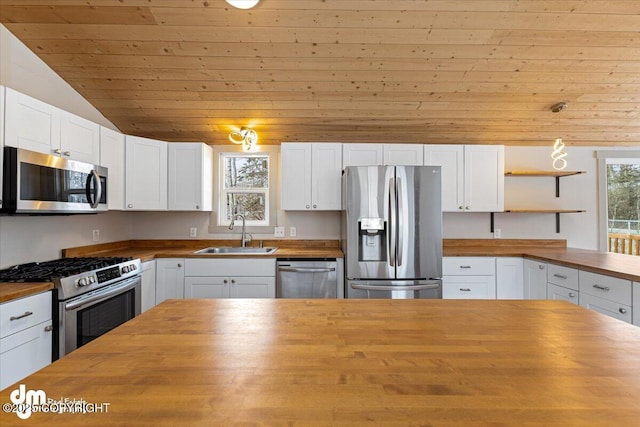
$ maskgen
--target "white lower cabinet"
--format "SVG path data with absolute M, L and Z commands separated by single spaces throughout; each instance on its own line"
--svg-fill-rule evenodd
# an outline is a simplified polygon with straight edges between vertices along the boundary
M 0 304 L 0 389 L 4 389 L 14 383 L 50 364 L 52 355 L 53 324 L 52 319 L 52 299 L 51 292 L 46 292 Z
M 633 282 L 632 299 L 632 305 L 635 310 L 632 314 L 633 324 L 640 327 L 640 282 Z
M 156 260 L 152 260 L 142 263 L 142 273 L 141 296 L 141 312 L 145 312 L 156 305 Z
M 547 283 L 547 299 L 552 300 L 563 300 L 579 305 L 579 293 L 578 291 L 567 288 L 549 283 Z
M 496 258 L 492 257 L 443 257 L 443 299 L 496 299 Z
M 580 305 L 587 308 L 629 323 L 632 322 L 632 281 L 585 271 L 579 271 Z
M 185 260 L 184 298 L 275 298 L 275 259 L 271 258 L 255 259 L 222 258 L 210 259 L 195 258 Z
M 156 296 L 155 301 L 157 305 L 167 299 L 180 299 L 184 298 L 184 267 L 185 259 L 156 259 Z
M 524 293 L 523 295 L 524 299 L 538 299 L 543 300 L 547 299 L 547 263 L 528 259 L 524 259 L 523 266 L 523 279 Z
M 523 271 L 524 265 L 522 257 L 498 257 L 496 260 L 496 299 L 524 299 L 524 282 L 523 284 L 524 275 Z

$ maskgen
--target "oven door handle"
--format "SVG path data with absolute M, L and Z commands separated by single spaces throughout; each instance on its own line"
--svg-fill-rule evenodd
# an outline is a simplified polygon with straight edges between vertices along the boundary
M 136 287 L 141 278 L 140 275 L 126 280 L 120 284 L 108 286 L 107 288 L 98 290 L 65 303 L 64 307 L 66 311 L 69 311 L 77 309 L 89 304 L 127 291 Z

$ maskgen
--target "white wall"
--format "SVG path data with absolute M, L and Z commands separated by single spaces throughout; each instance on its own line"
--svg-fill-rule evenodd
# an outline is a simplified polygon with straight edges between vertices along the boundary
M 131 239 L 131 221 L 128 213 L 111 212 L 104 214 L 83 216 L 37 217 L 0 217 L 0 269 L 20 263 L 60 258 L 60 249 L 92 244 L 92 229 L 100 229 L 100 243 Z M 7 86 L 110 128 L 116 129 L 114 125 L 108 121 L 78 93 L 74 90 L 4 27 L 0 24 L 0 84 Z

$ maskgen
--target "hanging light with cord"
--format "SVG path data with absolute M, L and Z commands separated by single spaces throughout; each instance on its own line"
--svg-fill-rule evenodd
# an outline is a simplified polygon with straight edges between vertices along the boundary
M 567 162 L 566 158 L 568 154 L 564 151 L 565 145 L 562 137 L 557 137 L 553 145 L 553 150 L 551 154 L 551 158 L 553 159 L 553 168 L 557 170 L 564 170 L 567 166 Z M 562 111 L 567 108 L 567 102 L 560 102 L 551 106 L 551 111 L 554 113 L 558 113 Z

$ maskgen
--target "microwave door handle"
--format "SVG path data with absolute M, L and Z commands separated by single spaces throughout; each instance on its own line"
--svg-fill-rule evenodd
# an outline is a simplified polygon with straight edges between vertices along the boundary
M 93 169 L 90 174 L 87 178 L 85 189 L 88 202 L 93 209 L 97 208 L 99 204 L 102 194 L 102 187 L 100 177 L 97 171 Z M 91 193 L 91 182 L 93 179 L 95 182 L 95 199 L 92 200 Z

